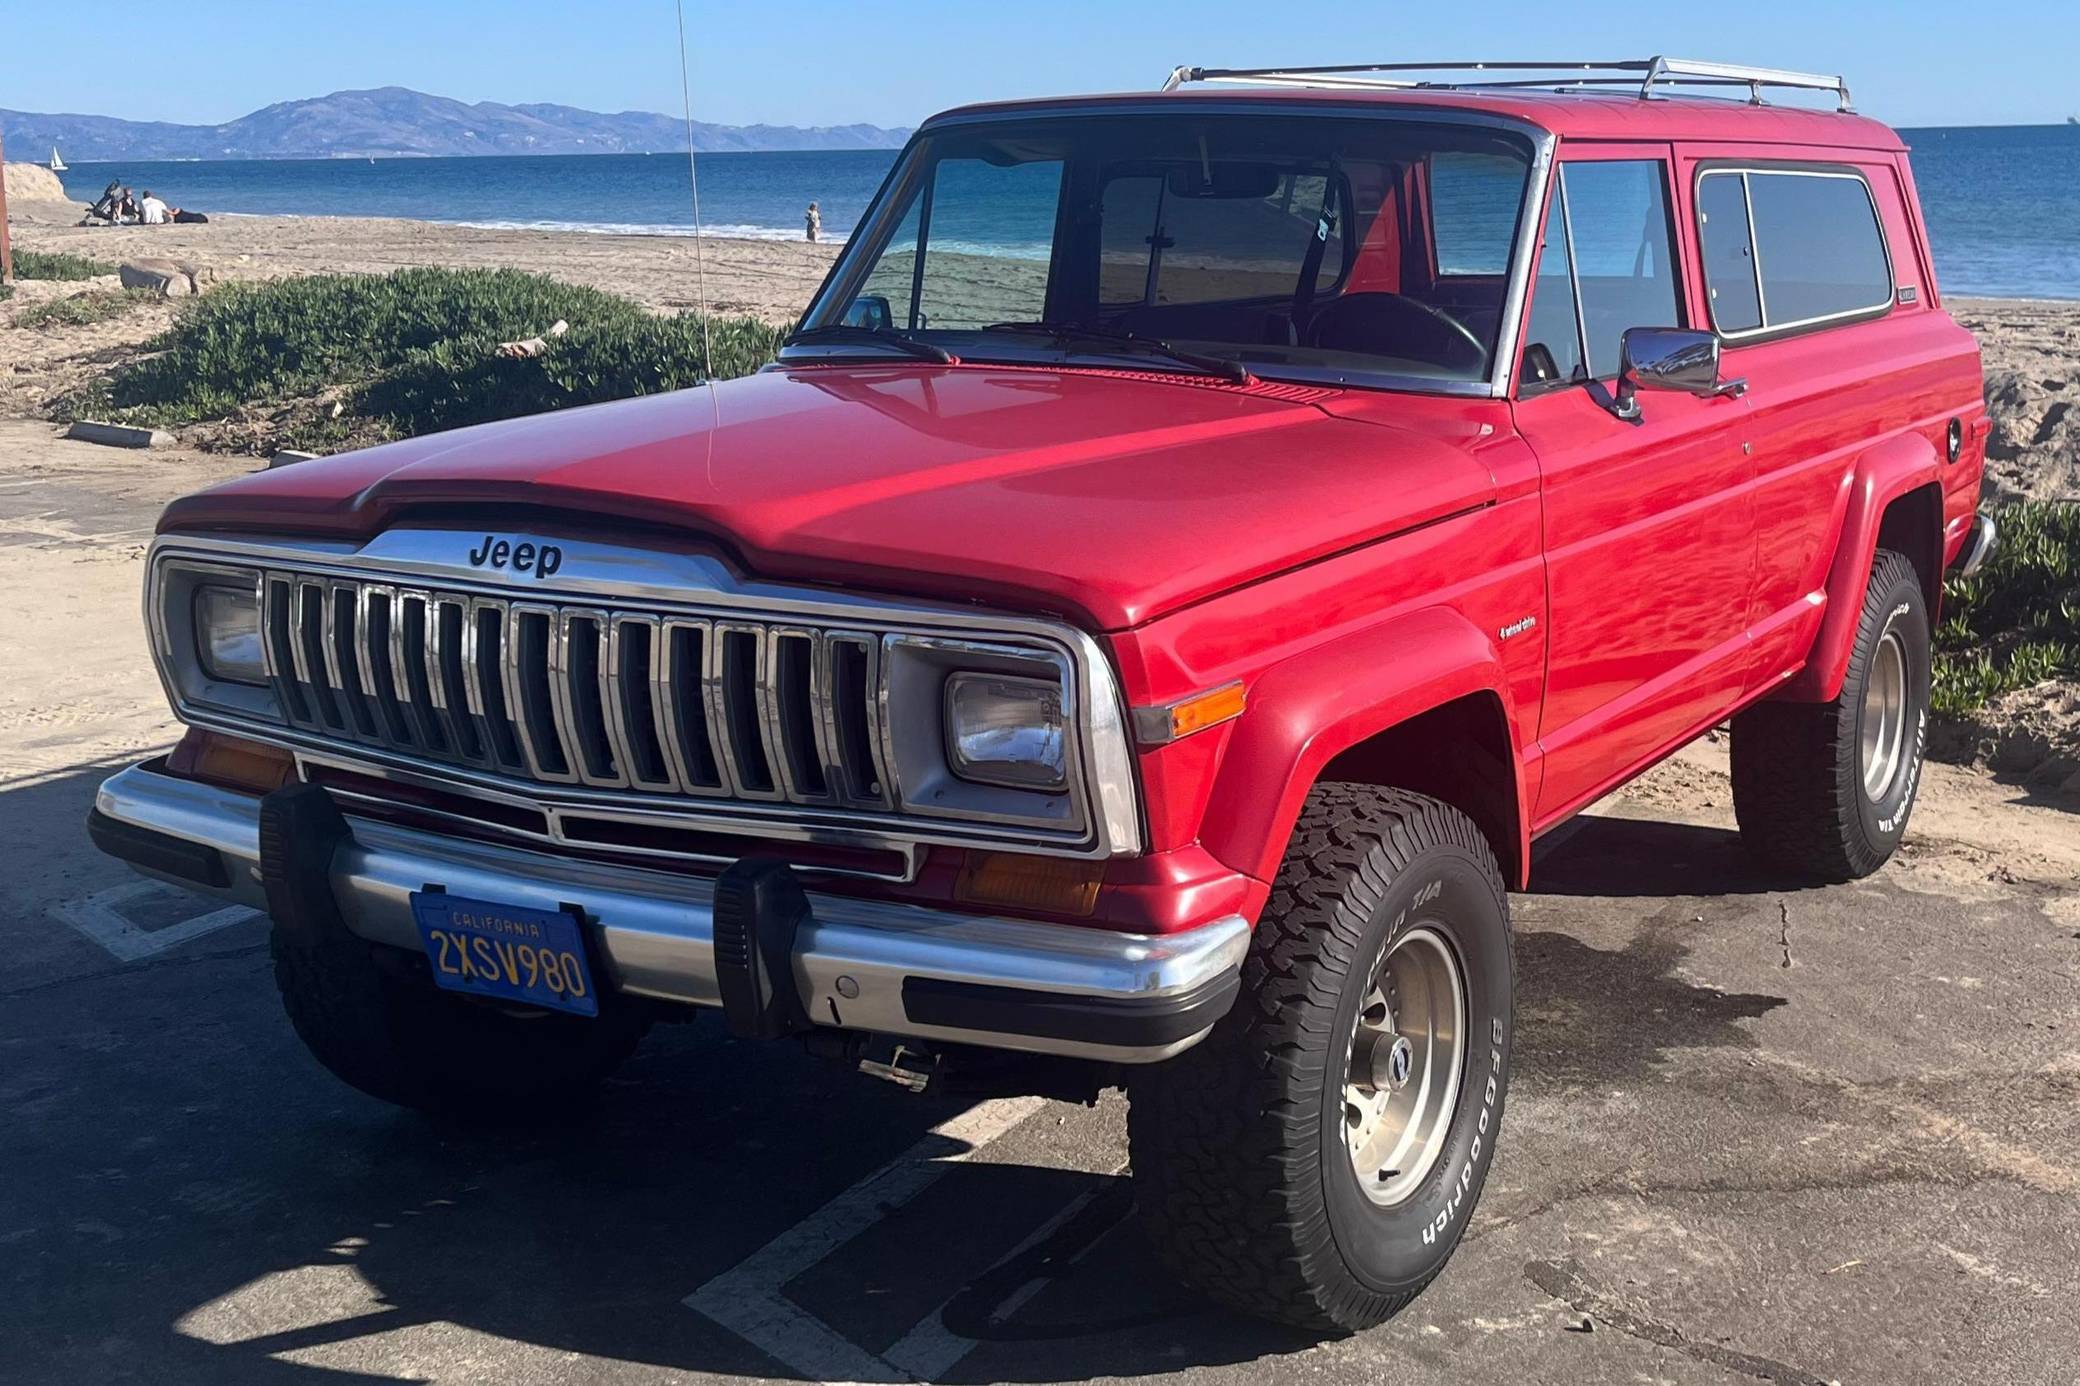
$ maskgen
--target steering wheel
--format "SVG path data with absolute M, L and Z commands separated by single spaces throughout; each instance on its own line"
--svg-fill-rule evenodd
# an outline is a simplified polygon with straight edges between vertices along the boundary
M 1466 325 L 1439 308 L 1403 294 L 1377 291 L 1355 293 L 1331 300 L 1319 310 L 1308 325 L 1304 340 L 1307 346 L 1401 356 L 1429 357 L 1443 366 L 1485 371 L 1489 360 L 1488 350 Z

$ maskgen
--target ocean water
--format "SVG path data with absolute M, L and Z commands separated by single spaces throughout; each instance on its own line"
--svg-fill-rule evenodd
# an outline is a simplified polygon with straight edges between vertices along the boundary
M 211 213 L 392 216 L 486 225 L 668 235 L 688 233 L 692 219 L 684 154 L 635 155 L 77 164 L 63 176 L 69 196 L 90 202 L 112 178 L 153 190 L 173 204 Z M 1906 128 L 1942 285 L 1953 294 L 2080 299 L 2080 126 Z M 703 154 L 698 163 L 703 223 L 712 234 L 793 239 L 801 235 L 806 203 L 819 201 L 827 239 L 841 239 L 852 230 L 896 157 L 895 150 Z

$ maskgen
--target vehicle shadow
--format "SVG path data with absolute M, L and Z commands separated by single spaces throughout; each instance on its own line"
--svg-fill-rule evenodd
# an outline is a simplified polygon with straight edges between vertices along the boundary
M 1612 816 L 1585 816 L 1566 826 L 1551 847 L 1541 843 L 1534 856 L 1531 891 L 1535 895 L 1624 898 L 1645 897 L 1736 896 L 1810 889 L 1812 885 L 1759 866 L 1733 829 L 1679 821 Z
M 564 1370 L 565 1353 L 716 1376 L 806 1377 L 682 1302 L 963 1110 L 860 1079 L 788 1045 L 735 1042 L 712 1017 L 659 1027 L 584 1120 L 489 1130 L 403 1114 L 348 1090 L 309 1059 L 282 1017 L 257 921 L 150 961 L 0 986 L 0 1127 L 21 1134 L 0 1147 L 0 1342 L 0 1379 L 251 1383 L 392 1379 L 401 1362 L 435 1375 Z M 846 1242 L 824 1249 L 774 1294 L 871 1355 L 886 1353 L 942 1304 L 945 1332 L 978 1345 L 938 1379 L 1046 1383 L 1269 1362 L 1316 1341 L 1211 1307 L 1163 1270 L 1136 1224 L 1111 1111 L 1072 1115 L 1092 1144 L 1054 1143 L 1044 1114 Z M 1674 1048 L 1747 1043 L 1739 1023 L 1784 1002 L 1699 988 L 1680 979 L 1681 945 L 1654 933 L 1620 951 L 1597 949 L 1548 921 L 1520 937 L 1519 1082 L 1536 1090 L 1653 1066 Z M 1645 861 L 1666 855 L 1665 825 L 1612 820 L 1547 865 L 1584 894 L 1636 876 L 1575 856 Z M 80 822 L 101 768 L 0 794 L 0 822 Z M 82 894 L 127 878 L 73 847 L 52 854 Z M 1680 892 L 1738 888 L 1687 874 Z

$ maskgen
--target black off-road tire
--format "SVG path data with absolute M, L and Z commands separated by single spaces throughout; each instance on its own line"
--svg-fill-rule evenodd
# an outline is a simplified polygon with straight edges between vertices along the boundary
M 1931 627 L 1921 579 L 1908 557 L 1893 550 L 1878 550 L 1867 586 L 1847 672 L 1840 694 L 1828 704 L 1761 702 L 1733 719 L 1730 753 L 1734 809 L 1743 841 L 1760 862 L 1820 882 L 1841 882 L 1868 876 L 1888 860 L 1902 839 L 1919 787 L 1926 741 L 1931 682 Z M 1865 692 L 1880 645 L 1890 631 L 1905 654 L 1905 719 L 1901 765 L 1883 793 L 1875 799 L 1865 789 L 1861 743 L 1865 717 Z
M 631 1053 L 649 1025 L 649 1009 L 643 1002 L 603 989 L 597 1018 L 511 1008 L 442 991 L 433 983 L 425 956 L 366 942 L 349 934 L 331 934 L 313 945 L 293 941 L 277 926 L 270 939 L 275 976 L 292 1027 L 317 1059 L 336 1076 L 369 1096 L 434 1115 L 557 1123 L 589 1106 L 602 1080 Z
M 1231 1012 L 1193 1050 L 1130 1077 L 1130 1139 L 1137 1203 L 1157 1252 L 1179 1276 L 1234 1310 L 1316 1331 L 1353 1332 L 1378 1324 L 1404 1307 L 1441 1271 L 1478 1201 L 1499 1135 L 1513 1038 L 1514 955 L 1505 892 L 1493 851 L 1473 821 L 1449 806 L 1411 793 L 1356 784 L 1324 784 L 1308 799 L 1243 968 L 1241 992 Z M 1456 953 L 1466 990 L 1465 1052 L 1456 1107 L 1435 1165 L 1403 1202 L 1381 1207 L 1363 1193 L 1345 1140 L 1343 1090 L 1354 1023 L 1374 971 L 1395 939 L 1420 924 L 1445 936 Z

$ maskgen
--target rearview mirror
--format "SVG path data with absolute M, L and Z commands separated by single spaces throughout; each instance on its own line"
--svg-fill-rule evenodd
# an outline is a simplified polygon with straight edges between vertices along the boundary
M 1621 340 L 1621 366 L 1612 412 L 1620 419 L 1638 423 L 1641 410 L 1635 394 L 1640 390 L 1676 391 L 1699 397 L 1738 397 L 1746 392 L 1746 380 L 1720 381 L 1720 340 L 1711 332 L 1674 328 L 1637 327 L 1626 330 Z
M 885 296 L 871 295 L 860 295 L 845 310 L 842 319 L 844 325 L 874 331 L 887 331 L 892 327 L 893 319 L 889 301 Z

